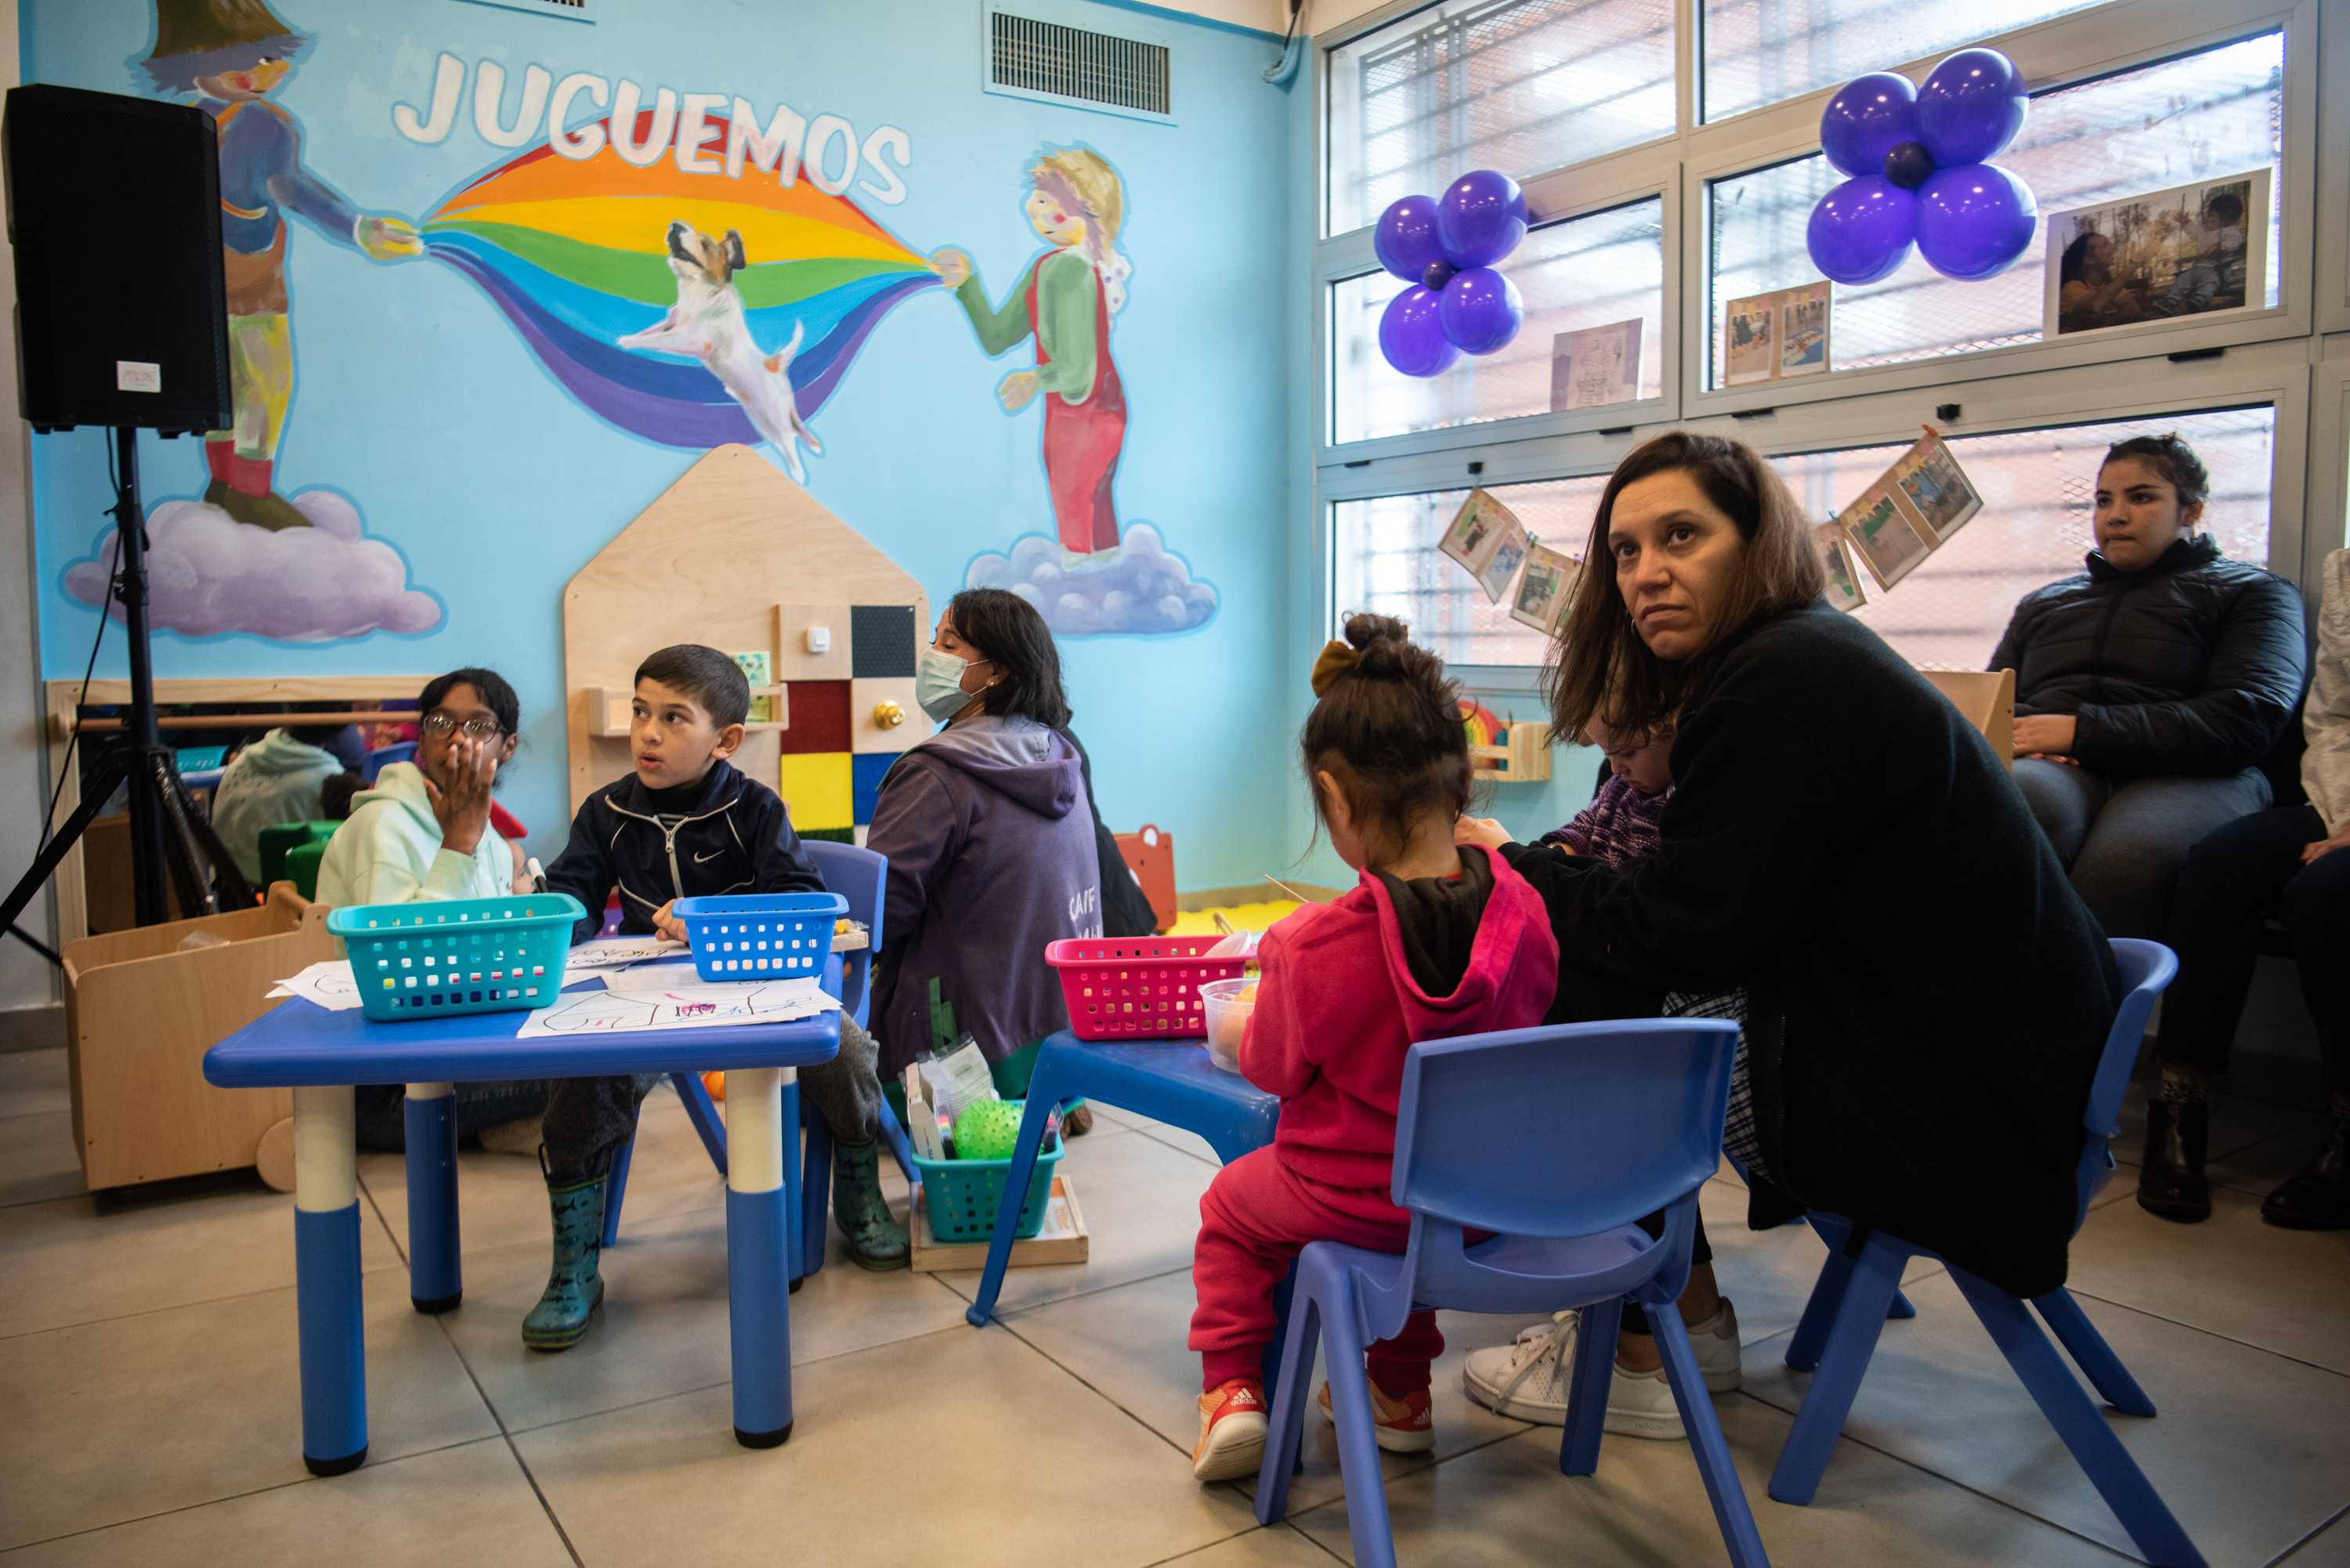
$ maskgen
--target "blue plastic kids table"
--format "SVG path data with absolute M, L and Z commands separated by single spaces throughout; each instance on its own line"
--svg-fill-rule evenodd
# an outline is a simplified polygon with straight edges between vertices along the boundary
M 304 1462 L 313 1473 L 334 1476 L 359 1466 L 368 1447 L 353 1085 L 401 1082 L 410 1085 L 407 1155 L 414 1298 L 424 1311 L 453 1304 L 462 1289 L 458 1272 L 454 1120 L 447 1085 L 458 1082 L 721 1069 L 728 1072 L 728 1264 L 734 1435 L 747 1448 L 775 1447 L 788 1438 L 792 1424 L 788 1311 L 793 1194 L 784 1130 L 797 1127 L 796 1068 L 830 1061 L 838 1051 L 838 1012 L 790 1023 L 518 1041 L 519 1011 L 382 1024 L 294 998 L 214 1045 L 203 1058 L 206 1079 L 220 1087 L 292 1087 L 295 1122 L 296 1276 Z

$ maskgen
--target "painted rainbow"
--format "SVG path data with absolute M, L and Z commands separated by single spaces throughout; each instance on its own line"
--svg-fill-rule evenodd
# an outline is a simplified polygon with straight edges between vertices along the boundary
M 939 281 L 920 258 L 846 197 L 819 192 L 804 178 L 788 187 L 751 169 L 740 179 L 682 172 L 666 153 L 650 167 L 635 167 L 614 153 L 608 140 L 591 159 L 572 161 L 543 144 L 463 185 L 421 224 L 430 255 L 461 270 L 489 296 L 557 381 L 594 413 L 629 432 L 675 447 L 695 449 L 764 440 L 713 374 L 690 358 L 620 349 L 617 339 L 655 325 L 675 301 L 678 282 L 667 265 L 667 225 L 681 217 L 705 234 L 740 233 L 751 265 L 734 275 L 755 342 L 767 353 L 783 348 L 798 324 L 806 334 L 789 373 L 801 417 L 812 418 L 829 398 L 881 317 L 907 296 Z M 650 109 L 638 115 L 639 141 L 650 135 Z M 712 133 L 725 132 L 723 117 L 711 116 Z

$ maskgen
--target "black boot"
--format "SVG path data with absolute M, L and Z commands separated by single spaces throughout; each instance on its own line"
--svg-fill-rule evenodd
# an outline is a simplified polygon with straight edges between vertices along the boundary
M 2147 1105 L 2147 1128 L 2137 1199 L 2141 1208 L 2164 1219 L 2194 1223 L 2210 1218 L 2210 1204 L 2205 1171 L 2210 1105 L 2208 1098 L 2156 1099 Z
M 2262 1216 L 2270 1224 L 2295 1230 L 2350 1230 L 2350 1096 L 2338 1095 L 2334 1096 L 2332 1124 L 2327 1140 L 2310 1163 L 2263 1199 Z

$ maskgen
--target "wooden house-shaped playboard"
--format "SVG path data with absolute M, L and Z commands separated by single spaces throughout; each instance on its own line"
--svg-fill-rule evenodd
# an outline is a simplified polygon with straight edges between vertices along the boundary
M 779 791 L 800 834 L 861 843 L 882 777 L 897 755 L 933 732 L 914 699 L 915 663 L 931 628 L 927 601 L 916 580 L 753 450 L 730 444 L 712 450 L 615 537 L 567 585 L 564 606 L 570 806 L 575 815 L 593 791 L 629 773 L 629 711 L 634 670 L 646 655 L 671 643 L 700 642 L 733 655 L 764 654 L 773 682 L 753 691 L 767 700 L 767 718 L 754 722 L 734 765 Z

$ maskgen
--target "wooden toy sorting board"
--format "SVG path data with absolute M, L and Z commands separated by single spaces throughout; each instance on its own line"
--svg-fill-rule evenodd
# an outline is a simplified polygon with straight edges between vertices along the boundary
M 914 699 L 915 663 L 931 624 L 920 584 L 754 450 L 730 444 L 711 451 L 598 553 L 567 585 L 564 600 L 570 806 L 575 814 L 593 791 L 629 772 L 629 725 L 634 669 L 649 652 L 675 642 L 701 642 L 733 656 L 764 649 L 774 683 L 754 688 L 771 716 L 753 724 L 733 764 L 779 791 L 799 832 L 855 840 L 868 821 L 880 780 L 896 755 L 933 732 Z
M 1538 782 L 1551 777 L 1550 727 L 1544 722 L 1504 721 L 1471 699 L 1462 698 L 1460 704 L 1470 739 L 1469 750 L 1473 772 L 1480 779 L 1501 783 Z
M 1013 1267 L 1086 1262 L 1089 1256 L 1089 1236 L 1069 1178 L 1055 1171 L 1045 1221 L 1035 1237 L 1014 1241 L 1007 1265 Z M 911 1269 L 923 1272 L 981 1269 L 985 1265 L 988 1242 L 941 1244 L 933 1236 L 921 1190 L 918 1186 L 913 1189 L 908 1226 L 911 1245 Z

